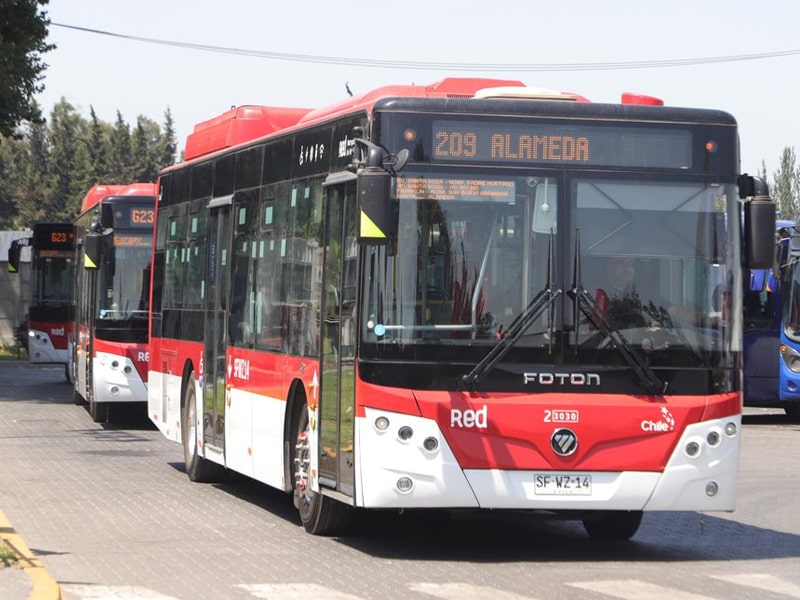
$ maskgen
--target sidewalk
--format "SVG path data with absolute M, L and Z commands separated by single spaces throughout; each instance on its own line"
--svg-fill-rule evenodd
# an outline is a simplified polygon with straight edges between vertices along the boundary
M 0 509 L 0 539 L 17 554 L 19 558 L 16 564 L 8 567 L 0 567 L 0 596 L 4 600 L 61 600 L 60 586 L 50 575 L 10 524 Z

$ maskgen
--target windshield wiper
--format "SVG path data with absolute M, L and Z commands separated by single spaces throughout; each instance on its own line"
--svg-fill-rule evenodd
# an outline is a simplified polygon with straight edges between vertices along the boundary
M 546 287 L 536 295 L 522 312 L 514 319 L 505 332 L 500 332 L 502 336 L 500 340 L 475 366 L 470 372 L 461 377 L 461 384 L 472 389 L 489 373 L 514 345 L 530 326 L 534 322 L 548 309 L 548 334 L 549 351 L 552 352 L 552 342 L 554 335 L 552 308 L 554 301 L 561 292 L 560 289 L 553 290 L 553 234 L 552 229 L 550 233 L 548 252 L 548 263 Z
M 577 352 L 579 331 L 579 318 L 581 312 L 593 322 L 598 330 L 611 340 L 611 344 L 621 355 L 636 374 L 648 394 L 663 395 L 666 391 L 668 383 L 661 381 L 643 357 L 636 353 L 619 330 L 611 326 L 605 315 L 598 310 L 590 293 L 582 285 L 581 267 L 580 230 L 576 228 L 576 233 L 573 288 L 566 293 L 574 302 L 574 321 L 575 341 L 574 345 Z

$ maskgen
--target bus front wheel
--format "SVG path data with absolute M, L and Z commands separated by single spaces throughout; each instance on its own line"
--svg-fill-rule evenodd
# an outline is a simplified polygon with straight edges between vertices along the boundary
M 310 438 L 311 432 L 309 422 L 307 405 L 303 403 L 300 409 L 296 432 L 294 450 L 292 454 L 292 461 L 294 477 L 293 489 L 294 493 L 294 505 L 298 510 L 304 529 L 310 534 L 329 536 L 344 533 L 349 527 L 352 520 L 354 508 L 312 490 L 310 483 L 310 472 L 311 458 Z
M 97 423 L 108 423 L 110 420 L 110 416 L 111 408 L 110 403 L 105 402 L 103 403 L 94 401 L 94 399 L 90 396 L 88 403 L 88 411 L 93 421 Z
M 601 540 L 627 540 L 634 536 L 640 525 L 643 515 L 642 511 L 600 511 L 583 520 L 584 528 L 591 538 Z

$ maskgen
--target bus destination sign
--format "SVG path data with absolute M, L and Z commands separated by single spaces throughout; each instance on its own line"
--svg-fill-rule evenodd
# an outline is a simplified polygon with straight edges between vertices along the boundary
M 119 228 L 152 229 L 154 224 L 155 216 L 155 208 L 151 205 L 119 205 L 114 208 L 114 227 Z
M 455 200 L 462 201 L 486 201 L 512 204 L 515 200 L 515 181 L 508 179 L 489 179 L 449 177 L 434 174 L 422 176 L 400 176 L 396 177 L 395 196 L 397 200 L 417 200 L 434 198 L 439 201 Z
M 685 129 L 587 124 L 583 125 L 546 123 L 526 121 L 512 122 L 507 121 L 499 122 L 438 120 L 433 122 L 433 145 L 431 152 L 433 161 L 463 161 L 538 164 L 568 164 L 572 165 L 686 169 L 691 167 L 692 159 L 691 132 Z
M 34 229 L 34 237 L 33 244 L 38 249 L 45 249 L 58 250 L 63 249 L 72 250 L 74 247 L 74 231 L 72 226 L 68 224 L 38 224 Z

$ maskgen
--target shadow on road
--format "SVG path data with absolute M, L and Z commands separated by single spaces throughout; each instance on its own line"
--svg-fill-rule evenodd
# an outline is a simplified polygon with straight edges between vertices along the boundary
M 580 521 L 555 519 L 544 515 L 522 512 L 478 512 L 410 511 L 403 514 L 387 512 L 359 512 L 351 534 L 337 538 L 337 542 L 369 555 L 392 560 L 467 561 L 471 562 L 522 561 L 566 562 L 579 561 L 713 561 L 750 560 L 800 557 L 800 535 L 792 534 L 742 523 L 730 518 L 695 512 L 646 512 L 639 531 L 630 542 L 602 542 L 588 538 Z M 239 475 L 231 474 L 225 481 L 213 485 L 219 490 L 258 506 L 279 519 L 298 527 L 298 535 L 305 535 L 289 495 Z M 309 536 L 308 543 L 315 546 L 325 539 Z M 172 463 L 174 469 L 184 471 L 184 463 Z

